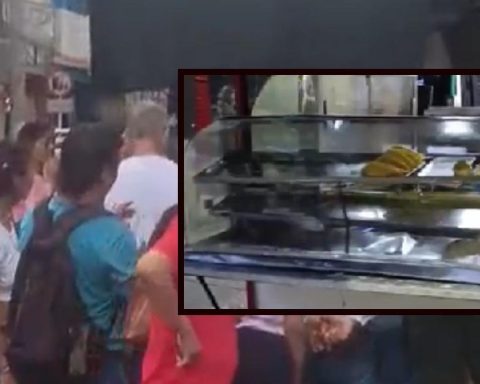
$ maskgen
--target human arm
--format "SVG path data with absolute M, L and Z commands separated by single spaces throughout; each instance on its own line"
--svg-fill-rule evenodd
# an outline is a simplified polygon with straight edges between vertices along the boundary
M 168 327 L 174 332 L 178 332 L 181 327 L 181 320 L 178 314 L 178 297 L 171 274 L 170 266 L 166 258 L 158 252 L 152 250 L 143 255 L 138 262 L 136 268 L 136 277 L 141 288 L 149 300 L 152 311 L 163 320 Z
M 289 349 L 293 364 L 293 373 L 292 384 L 299 384 L 302 382 L 303 370 L 307 345 L 307 336 L 303 321 L 303 316 L 293 315 L 284 316 L 284 324 L 285 336 Z
M 197 358 L 201 350 L 200 343 L 187 317 L 178 315 L 178 295 L 171 274 L 170 266 L 165 256 L 158 252 L 152 250 L 141 257 L 137 264 L 136 271 L 137 278 L 141 288 L 148 299 L 152 312 L 157 316 L 161 318 L 164 322 L 174 333 L 178 335 L 181 361 L 180 365 L 188 364 Z

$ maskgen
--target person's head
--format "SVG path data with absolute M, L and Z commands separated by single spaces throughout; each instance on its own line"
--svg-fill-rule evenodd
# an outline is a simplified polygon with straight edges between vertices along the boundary
M 0 141 L 0 200 L 2 203 L 2 208 L 10 208 L 20 201 L 26 198 L 31 188 L 33 180 L 33 174 L 28 164 L 28 159 L 24 152 L 16 145 L 4 141 Z
M 41 173 L 43 170 L 43 166 L 52 155 L 53 151 L 53 130 L 49 124 L 38 122 L 31 122 L 23 125 L 18 134 L 17 141 L 18 146 L 29 156 L 31 166 L 35 167 L 35 172 Z
M 163 154 L 167 145 L 168 123 L 168 115 L 166 109 L 160 105 L 152 105 L 146 107 L 135 113 L 128 123 L 125 133 L 125 139 L 128 146 L 126 150 L 132 154 L 155 153 Z
M 82 126 L 74 128 L 70 131 L 62 145 L 57 177 L 57 186 L 60 193 L 70 199 L 78 202 L 87 200 L 87 202 L 103 200 L 115 181 L 120 160 L 120 152 L 123 142 L 120 132 L 99 124 Z

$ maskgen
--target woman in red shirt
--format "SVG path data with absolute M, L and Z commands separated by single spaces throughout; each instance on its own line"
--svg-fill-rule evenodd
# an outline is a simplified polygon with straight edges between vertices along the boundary
M 140 259 L 137 268 L 138 277 L 144 284 L 145 291 L 149 299 L 153 314 L 151 320 L 149 341 L 143 364 L 142 384 L 231 384 L 235 373 L 237 362 L 237 344 L 235 326 L 235 318 L 231 316 L 178 316 L 178 215 L 171 222 L 165 233 L 150 251 Z

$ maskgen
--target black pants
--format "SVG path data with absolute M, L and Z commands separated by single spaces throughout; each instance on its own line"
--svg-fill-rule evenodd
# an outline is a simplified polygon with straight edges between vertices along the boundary
M 10 367 L 17 384 L 40 384 L 69 383 L 68 372 L 68 366 L 65 364 L 59 364 L 46 366 L 26 365 L 20 365 L 10 364 Z
M 292 372 L 291 360 L 287 343 L 283 336 L 245 327 L 239 329 L 238 338 L 239 351 L 237 372 L 233 384 L 291 384 Z
M 347 341 L 327 352 L 314 353 L 310 353 L 305 364 L 303 384 L 378 384 L 376 368 L 375 341 L 373 336 L 368 329 L 361 327 L 357 327 L 352 335 Z
M 480 316 L 422 315 L 424 316 L 408 316 L 407 320 L 409 340 L 409 348 L 415 384 L 464 384 L 468 373 L 475 384 L 480 384 Z
M 374 337 L 375 343 L 375 352 L 377 363 L 377 371 L 379 384 L 412 384 L 412 379 L 411 368 L 409 362 L 407 343 L 407 336 L 404 325 L 403 316 L 391 315 L 377 316 L 366 325 Z

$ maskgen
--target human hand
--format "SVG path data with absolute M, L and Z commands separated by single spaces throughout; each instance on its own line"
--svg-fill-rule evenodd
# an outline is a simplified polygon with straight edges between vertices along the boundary
M 348 316 L 342 315 L 324 315 L 320 316 L 309 316 L 306 320 L 306 325 L 308 330 L 309 340 L 311 346 L 314 352 L 329 350 L 333 347 L 347 340 L 351 335 L 355 325 L 355 321 Z
M 133 207 L 133 202 L 125 202 L 127 203 L 115 204 L 112 208 L 112 212 L 123 220 L 127 220 L 133 217 L 135 213 L 135 209 Z
M 180 367 L 193 364 L 197 360 L 200 355 L 202 347 L 195 332 L 189 323 L 184 321 L 182 326 L 178 333 L 177 341 L 178 345 L 178 360 L 177 365 Z

